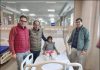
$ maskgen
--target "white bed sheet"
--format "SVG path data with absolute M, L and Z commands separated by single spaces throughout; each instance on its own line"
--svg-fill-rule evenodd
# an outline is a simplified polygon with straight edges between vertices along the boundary
M 66 63 L 70 63 L 70 62 L 66 54 L 67 53 L 61 53 L 61 54 L 56 56 L 54 60 L 48 60 L 51 61 L 55 61 L 62 62 L 68 64 Z M 36 60 L 34 64 L 38 64 L 42 63 L 46 61 L 49 61 L 45 59 L 44 55 L 40 55 Z M 69 66 L 67 70 L 74 70 L 72 66 Z M 49 69 L 52 68 L 51 69 L 55 67 L 55 65 L 53 64 L 52 67 L 50 67 L 49 68 Z M 47 67 L 47 68 L 48 68 L 49 67 Z

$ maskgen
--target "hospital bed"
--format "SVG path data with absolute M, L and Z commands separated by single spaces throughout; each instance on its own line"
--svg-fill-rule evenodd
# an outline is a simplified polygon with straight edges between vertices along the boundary
M 4 64 L 6 62 L 11 59 L 11 53 L 9 49 L 8 40 L 6 38 L 2 38 L 1 40 L 0 38 L 0 64 Z
M 66 47 L 64 47 L 64 43 L 62 38 L 54 38 L 53 40 L 55 43 L 55 45 L 57 49 L 60 53 L 61 54 L 56 56 L 52 59 L 46 59 L 46 57 L 42 54 L 43 52 L 41 48 L 41 52 L 39 56 L 35 61 L 33 65 L 33 55 L 31 54 L 28 55 L 24 60 L 21 65 L 21 70 L 74 70 L 73 67 L 74 65 L 76 67 L 77 66 L 80 68 L 77 70 L 83 70 L 82 65 L 78 63 L 70 63 L 70 62 L 67 56 L 68 54 L 66 52 Z M 42 40 L 42 47 L 44 43 Z
M 73 67 L 73 66 L 77 66 L 80 68 L 77 70 L 83 70 L 82 65 L 78 63 L 70 63 L 69 59 L 68 58 L 65 53 L 61 53 L 61 54 L 55 57 L 55 59 L 51 60 L 46 60 L 44 56 L 45 55 L 40 55 L 36 60 L 34 64 L 33 63 L 33 55 L 31 54 L 28 55 L 22 63 L 21 66 L 21 70 L 74 70 Z

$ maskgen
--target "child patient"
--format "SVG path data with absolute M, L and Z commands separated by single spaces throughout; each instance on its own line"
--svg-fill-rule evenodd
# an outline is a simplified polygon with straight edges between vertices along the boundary
M 56 48 L 55 46 L 55 42 L 52 42 L 52 36 L 48 36 L 47 39 L 47 40 L 44 45 L 43 48 L 43 54 L 46 55 L 52 56 L 52 55 L 56 53 L 59 54 L 59 53 Z

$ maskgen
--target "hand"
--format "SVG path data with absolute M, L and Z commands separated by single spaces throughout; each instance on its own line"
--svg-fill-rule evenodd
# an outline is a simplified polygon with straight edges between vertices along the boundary
M 59 53 L 58 51 L 57 55 L 61 54 Z
M 86 51 L 82 51 L 81 54 L 82 55 L 86 55 L 87 52 Z
M 12 58 L 16 59 L 16 54 L 12 54 Z
M 45 55 L 45 52 L 43 52 L 43 55 Z

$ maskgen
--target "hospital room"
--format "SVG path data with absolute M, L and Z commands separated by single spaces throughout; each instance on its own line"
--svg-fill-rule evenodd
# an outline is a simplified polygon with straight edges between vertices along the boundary
M 98 0 L 0 0 L 0 70 L 100 70 L 100 1 Z

